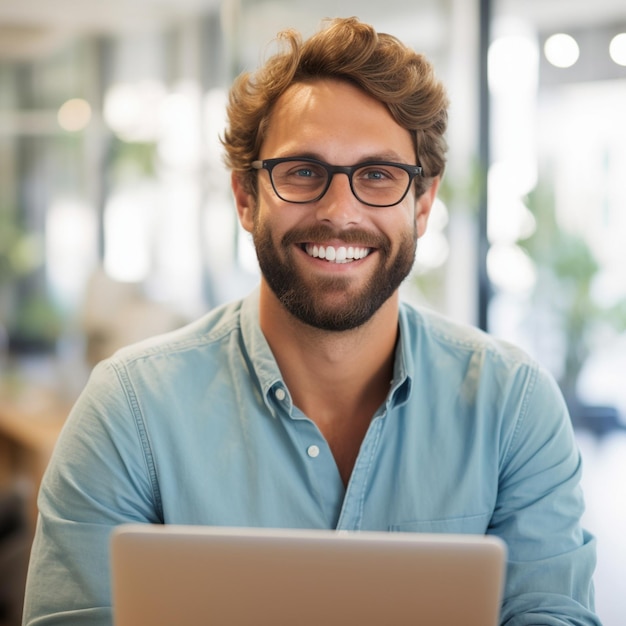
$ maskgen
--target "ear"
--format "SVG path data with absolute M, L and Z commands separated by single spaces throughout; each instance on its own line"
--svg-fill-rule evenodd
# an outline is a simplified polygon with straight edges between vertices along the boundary
M 428 219 L 434 202 L 436 197 L 440 182 L 440 177 L 436 176 L 432 181 L 430 186 L 416 201 L 416 210 L 415 215 L 418 238 L 423 236 L 426 230 Z
M 234 171 L 231 175 L 231 186 L 233 193 L 239 219 L 241 225 L 247 232 L 252 232 L 254 223 L 254 216 L 256 205 L 254 197 L 245 191 L 240 175 Z

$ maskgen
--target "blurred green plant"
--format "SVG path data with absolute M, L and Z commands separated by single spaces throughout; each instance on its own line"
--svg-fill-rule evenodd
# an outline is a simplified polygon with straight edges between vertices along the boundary
M 57 309 L 45 294 L 36 292 L 23 299 L 18 308 L 18 313 L 14 318 L 8 329 L 10 339 L 10 343 L 15 351 L 45 351 L 53 349 L 56 342 L 62 330 L 62 319 Z
M 44 263 L 43 242 L 37 234 L 28 232 L 22 227 L 13 211 L 0 208 L 0 287 L 6 297 L 0 307 L 0 325 L 4 327 L 9 337 L 10 346 L 19 349 L 49 349 L 57 339 L 61 330 L 61 318 L 56 308 L 45 292 L 36 286 L 38 282 L 36 278 Z
M 477 160 L 471 160 L 467 165 L 462 175 L 458 173 L 454 175 L 448 171 L 445 172 L 441 180 L 438 192 L 438 196 L 444 203 L 451 213 L 460 212 L 467 212 L 474 215 L 478 215 L 479 209 L 482 177 L 483 175 L 480 164 Z
M 110 171 L 112 182 L 118 182 L 129 178 L 148 177 L 152 177 L 156 176 L 157 146 L 155 142 L 127 142 L 113 135 L 109 148 L 109 160 L 111 172 Z
M 35 235 L 25 232 L 16 219 L 13 212 L 0 208 L 0 285 L 8 283 L 35 270 L 42 263 L 41 248 L 41 243 Z
M 601 306 L 593 297 L 594 282 L 601 268 L 587 242 L 580 236 L 563 229 L 556 218 L 554 193 L 550 183 L 542 180 L 529 195 L 526 203 L 537 223 L 534 235 L 518 243 L 535 262 L 537 269 L 537 281 L 533 297 L 535 306 L 540 310 L 548 311 L 555 315 L 563 334 L 565 350 L 562 375 L 559 382 L 565 396 L 573 402 L 576 398 L 576 387 L 581 370 L 593 347 L 597 331 L 606 326 L 617 332 L 626 331 L 626 300 L 619 301 L 611 306 Z

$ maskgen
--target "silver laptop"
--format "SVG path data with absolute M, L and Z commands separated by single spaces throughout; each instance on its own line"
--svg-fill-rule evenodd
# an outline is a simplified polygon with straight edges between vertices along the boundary
M 123 525 L 116 528 L 111 537 L 111 565 L 114 624 L 118 626 L 394 626 L 410 625 L 445 626 L 497 626 L 504 578 L 506 549 L 501 539 L 482 536 L 310 530 L 280 530 L 189 526 Z

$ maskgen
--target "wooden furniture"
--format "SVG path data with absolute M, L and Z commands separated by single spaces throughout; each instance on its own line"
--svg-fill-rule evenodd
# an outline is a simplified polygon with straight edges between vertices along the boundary
M 0 384 L 0 486 L 9 488 L 17 485 L 26 492 L 28 504 L 28 521 L 33 531 L 37 517 L 36 499 L 42 477 L 62 426 L 69 411 L 69 402 L 61 400 L 54 392 L 43 388 L 21 385 L 17 387 Z

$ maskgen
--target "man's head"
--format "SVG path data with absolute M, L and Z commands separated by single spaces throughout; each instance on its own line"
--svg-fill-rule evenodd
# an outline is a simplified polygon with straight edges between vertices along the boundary
M 258 158 L 275 102 L 294 83 L 326 78 L 334 78 L 351 82 L 387 106 L 397 122 L 411 133 L 415 146 L 416 163 L 423 168 L 424 176 L 415 180 L 417 196 L 427 187 L 431 179 L 442 174 L 445 166 L 446 143 L 444 137 L 447 126 L 447 96 L 444 88 L 436 77 L 432 66 L 424 56 L 413 51 L 391 35 L 378 33 L 372 27 L 353 18 L 331 20 L 326 27 L 303 42 L 299 34 L 291 29 L 280 33 L 279 38 L 285 45 L 284 49 L 271 58 L 255 74 L 243 73 L 232 86 L 228 111 L 228 128 L 224 136 L 227 166 L 241 177 L 241 181 L 248 193 L 255 194 L 257 175 L 250 165 Z
M 252 233 L 263 277 L 263 293 L 272 294 L 290 314 L 309 325 L 324 330 L 349 330 L 365 324 L 389 299 L 412 268 L 417 238 L 423 234 L 444 164 L 447 97 L 428 63 L 394 38 L 379 34 L 354 19 L 336 21 L 303 44 L 294 33 L 289 33 L 290 51 L 276 55 L 253 77 L 245 75 L 232 88 L 229 110 L 230 125 L 225 135 L 226 157 L 233 171 L 233 190 L 242 227 Z

